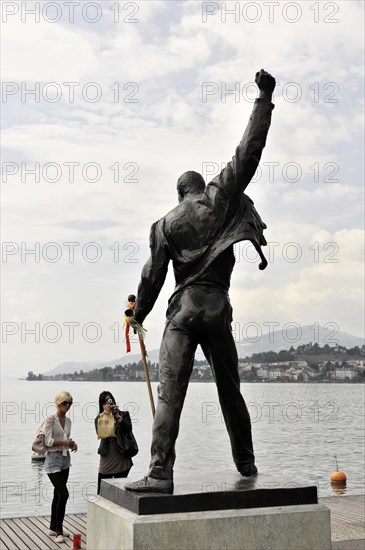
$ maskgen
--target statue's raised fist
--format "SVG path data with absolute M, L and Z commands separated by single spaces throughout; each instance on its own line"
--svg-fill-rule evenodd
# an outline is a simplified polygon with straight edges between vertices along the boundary
M 256 73 L 255 81 L 257 85 L 260 90 L 267 93 L 271 93 L 274 91 L 276 84 L 275 78 L 267 72 L 265 70 L 261 69 L 260 71 Z

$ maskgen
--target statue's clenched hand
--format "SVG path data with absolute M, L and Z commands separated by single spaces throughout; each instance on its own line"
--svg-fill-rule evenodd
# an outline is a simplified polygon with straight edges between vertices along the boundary
M 256 73 L 255 81 L 260 91 L 260 96 L 271 96 L 275 88 L 276 84 L 275 78 L 267 72 L 262 69 Z

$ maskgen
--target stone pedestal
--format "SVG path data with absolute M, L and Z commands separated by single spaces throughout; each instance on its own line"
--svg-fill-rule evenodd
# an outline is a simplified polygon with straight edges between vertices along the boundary
M 274 479 L 261 475 L 247 482 L 240 475 L 232 472 L 181 477 L 176 480 L 174 494 L 170 495 L 131 493 L 123 489 L 126 480 L 102 480 L 101 496 L 88 499 L 87 550 L 115 550 L 119 549 L 142 550 L 212 550 L 216 549 L 237 550 L 295 550 L 330 550 L 330 513 L 327 507 L 317 503 L 317 487 L 298 485 L 292 482 Z

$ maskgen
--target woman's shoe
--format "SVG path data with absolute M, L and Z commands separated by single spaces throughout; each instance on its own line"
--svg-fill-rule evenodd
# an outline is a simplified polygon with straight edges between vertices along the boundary
M 55 542 L 58 543 L 63 543 L 64 541 L 64 537 L 62 535 L 58 535 L 55 539 Z
M 57 535 L 56 531 L 54 531 L 50 529 L 48 532 L 48 535 L 51 536 L 55 536 Z M 64 530 L 63 531 L 63 536 L 65 537 L 69 537 L 70 533 L 68 531 Z

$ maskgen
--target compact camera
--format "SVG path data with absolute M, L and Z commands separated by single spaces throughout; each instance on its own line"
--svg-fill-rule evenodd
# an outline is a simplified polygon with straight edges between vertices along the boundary
M 106 403 L 113 407 L 111 409 L 112 415 L 116 415 L 117 413 L 117 406 L 113 403 L 112 399 L 108 399 Z

